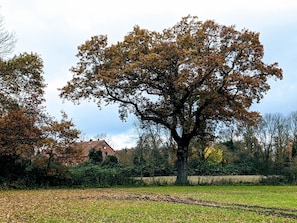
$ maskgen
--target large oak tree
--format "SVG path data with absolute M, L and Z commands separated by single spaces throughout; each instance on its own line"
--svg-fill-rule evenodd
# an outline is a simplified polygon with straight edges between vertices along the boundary
M 169 130 L 178 147 L 177 154 L 177 183 L 185 184 L 187 180 L 188 145 L 193 137 L 205 138 L 212 134 L 217 123 L 237 121 L 254 124 L 260 119 L 260 113 L 249 110 L 252 104 L 259 101 L 269 89 L 268 78 L 273 77 L 282 79 L 282 72 L 277 63 L 267 64 L 263 62 L 264 51 L 259 39 L 259 34 L 245 29 L 239 31 L 233 26 L 226 26 L 218 24 L 211 20 L 199 21 L 197 17 L 187 16 L 171 28 L 166 29 L 161 32 L 149 31 L 137 26 L 120 41 L 115 44 L 108 45 L 107 36 L 102 35 L 93 37 L 78 48 L 78 55 L 79 61 L 76 66 L 72 67 L 73 77 L 62 90 L 61 97 L 77 102 L 81 99 L 91 99 L 96 101 L 99 107 L 104 103 L 118 103 L 120 118 L 125 119 L 129 113 L 135 114 L 140 120 L 153 123 L 160 124 Z

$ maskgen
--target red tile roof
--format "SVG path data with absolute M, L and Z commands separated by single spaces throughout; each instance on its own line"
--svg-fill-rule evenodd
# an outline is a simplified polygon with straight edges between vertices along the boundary
M 97 151 L 101 150 L 103 160 L 108 156 L 115 156 L 116 154 L 112 147 L 104 140 L 92 140 L 88 141 L 83 141 L 74 143 L 72 146 L 73 149 L 78 151 L 79 155 L 78 156 L 74 156 L 62 155 L 63 154 L 58 155 L 58 159 L 63 163 L 66 165 L 76 165 L 78 164 L 89 160 L 89 153 L 91 149 L 95 149 L 95 151 Z
M 73 147 L 80 149 L 82 149 L 82 156 L 88 156 L 91 149 L 95 148 L 95 151 L 101 150 L 102 152 L 103 158 L 108 155 L 114 155 L 116 154 L 112 147 L 104 140 L 89 140 L 91 141 L 87 141 L 77 142 L 73 144 Z

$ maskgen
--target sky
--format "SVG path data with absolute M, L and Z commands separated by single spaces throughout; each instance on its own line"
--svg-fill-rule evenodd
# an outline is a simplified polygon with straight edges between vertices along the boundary
M 297 110 L 297 0 L 272 0 L 268 1 L 252 0 L 247 1 L 239 0 L 185 0 L 181 1 L 171 0 L 153 0 L 147 1 L 125 0 L 110 0 L 104 1 L 88 0 L 0 0 L 0 14 L 3 18 L 6 30 L 16 33 L 17 41 L 13 54 L 18 54 L 24 52 L 33 52 L 40 55 L 44 63 L 44 76 L 47 86 L 45 95 L 47 111 L 58 119 L 62 110 L 66 112 L 78 129 L 82 130 L 82 138 L 86 140 L 104 136 L 108 143 L 115 149 L 134 146 L 137 139 L 137 132 L 135 128 L 135 119 L 132 114 L 125 123 L 119 119 L 117 106 L 108 106 L 99 110 L 93 102 L 83 102 L 79 105 L 75 105 L 71 102 L 61 100 L 58 89 L 62 87 L 73 77 L 69 69 L 77 63 L 77 47 L 95 35 L 107 35 L 111 44 L 123 40 L 124 36 L 136 25 L 152 31 L 161 31 L 174 25 L 183 17 L 189 15 L 196 16 L 203 21 L 210 19 L 224 25 L 235 25 L 238 30 L 245 28 L 260 33 L 260 40 L 264 47 L 264 62 L 269 63 L 278 62 L 283 71 L 284 78 L 280 81 L 270 80 L 271 89 L 260 103 L 252 106 L 252 110 L 258 110 L 261 114 L 274 113 L 280 113 L 286 115 Z

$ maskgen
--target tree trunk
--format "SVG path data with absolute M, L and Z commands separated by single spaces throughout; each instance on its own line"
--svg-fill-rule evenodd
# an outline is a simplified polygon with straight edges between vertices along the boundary
M 188 145 L 186 146 L 178 145 L 177 156 L 177 176 L 176 181 L 175 183 L 179 185 L 186 185 L 188 182 L 188 168 L 187 164 L 188 158 Z

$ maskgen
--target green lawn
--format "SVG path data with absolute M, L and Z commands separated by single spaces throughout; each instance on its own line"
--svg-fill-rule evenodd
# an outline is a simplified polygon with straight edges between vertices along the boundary
M 71 189 L 41 190 L 6 190 L 0 191 L 0 222 L 297 222 L 297 187 L 293 186 L 189 186 L 185 187 L 171 186 L 165 187 L 112 188 L 106 189 Z

